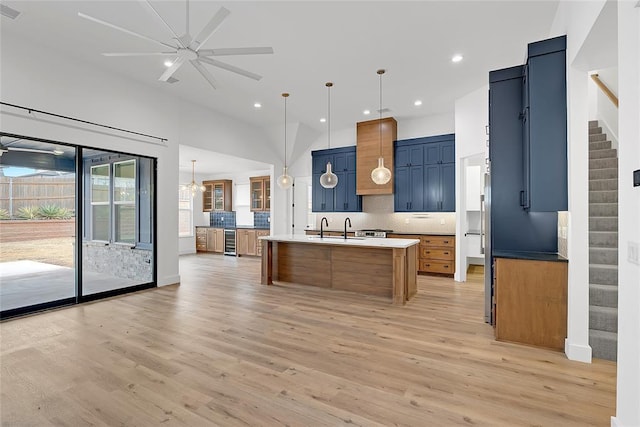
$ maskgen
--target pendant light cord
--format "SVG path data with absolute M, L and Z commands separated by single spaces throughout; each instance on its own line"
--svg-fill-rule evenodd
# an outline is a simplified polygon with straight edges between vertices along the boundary
M 284 166 L 286 169 L 287 165 L 287 131 L 286 127 L 287 123 L 287 97 L 290 95 L 287 93 L 283 93 L 282 95 L 284 98 L 284 151 Z
M 382 157 L 382 75 L 384 74 L 385 70 L 382 69 L 377 71 L 379 75 L 379 103 L 380 101 L 379 108 L 379 147 L 380 157 Z
M 333 84 L 329 81 L 326 85 L 328 89 L 328 111 L 327 118 L 328 138 L 328 148 L 330 148 L 331 128 L 330 129 L 331 117 L 331 112 L 330 108 L 331 104 L 331 88 Z

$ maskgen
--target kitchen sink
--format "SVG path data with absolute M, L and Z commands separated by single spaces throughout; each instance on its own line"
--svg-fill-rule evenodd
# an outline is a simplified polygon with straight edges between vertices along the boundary
M 343 236 L 325 236 L 322 238 L 319 236 L 308 236 L 308 239 L 311 240 L 330 239 L 341 240 L 345 240 Z M 349 236 L 348 238 L 347 236 L 347 240 L 364 240 L 367 238 L 361 237 L 353 237 Z

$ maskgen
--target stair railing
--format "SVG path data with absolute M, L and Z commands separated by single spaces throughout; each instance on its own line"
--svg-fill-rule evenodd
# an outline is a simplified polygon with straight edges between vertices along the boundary
M 618 108 L 618 99 L 614 93 L 601 81 L 598 74 L 591 74 L 590 76 L 592 79 L 600 89 L 604 92 L 614 105 Z

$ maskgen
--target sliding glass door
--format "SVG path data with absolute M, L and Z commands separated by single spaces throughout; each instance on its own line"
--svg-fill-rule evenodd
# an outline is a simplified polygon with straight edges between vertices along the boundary
M 82 244 L 82 295 L 85 296 L 103 293 L 125 288 L 143 286 L 154 281 L 153 230 L 153 206 L 154 168 L 152 159 L 100 150 L 86 149 L 83 152 L 83 168 L 86 172 L 84 182 L 84 222 Z
M 0 316 L 4 318 L 61 305 L 77 303 L 155 286 L 155 159 L 110 151 L 78 147 L 0 134 Z
M 74 303 L 76 295 L 76 217 L 75 213 L 76 193 L 76 148 L 67 146 L 0 135 L 0 311 L 4 314 L 18 314 L 22 312 L 57 305 Z

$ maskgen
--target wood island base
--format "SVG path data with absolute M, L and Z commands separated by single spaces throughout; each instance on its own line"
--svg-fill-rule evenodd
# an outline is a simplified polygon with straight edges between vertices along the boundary
M 417 272 L 416 257 L 417 245 L 402 248 L 394 247 L 374 247 L 333 244 L 316 244 L 304 242 L 289 242 L 266 240 L 260 240 L 263 246 L 261 283 L 267 286 L 278 281 L 343 290 L 389 298 L 396 305 L 403 305 L 417 293 Z

